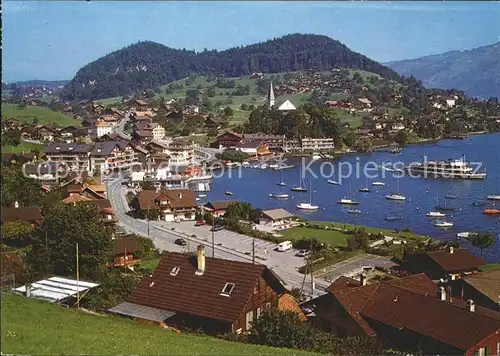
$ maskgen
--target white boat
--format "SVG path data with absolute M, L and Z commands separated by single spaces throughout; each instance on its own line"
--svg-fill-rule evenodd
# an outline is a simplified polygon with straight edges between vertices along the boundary
M 286 184 L 283 180 L 283 173 L 280 169 L 280 180 L 277 184 L 277 185 L 282 186 L 286 186 Z
M 500 195 L 488 195 L 487 198 L 489 200 L 496 200 L 494 201 L 499 200 L 500 202 Z
M 322 157 L 318 152 L 317 154 L 316 152 L 312 154 L 312 160 L 318 160 L 322 158 Z
M 241 166 L 246 168 L 251 166 L 249 162 L 246 161 L 242 163 Z
M 275 169 L 279 168 L 279 165 L 278 164 L 271 164 L 267 167 L 271 169 Z
M 465 155 L 463 155 L 461 159 L 452 159 L 445 161 L 427 161 L 426 157 L 422 162 L 415 162 L 405 167 L 405 170 L 410 173 L 417 174 L 423 177 L 428 178 L 461 179 L 484 180 L 487 176 L 486 171 L 480 172 L 476 171 L 465 159 Z
M 373 181 L 372 186 L 385 186 L 385 183 L 383 182 L 374 182 Z
M 274 198 L 281 199 L 285 199 L 289 197 L 289 195 L 287 194 L 275 193 L 271 193 L 270 192 L 269 197 Z
M 454 224 L 452 222 L 440 221 L 441 222 L 437 222 L 433 225 L 437 227 L 446 228 L 453 227 Z
M 399 178 L 397 179 L 398 185 L 398 189 L 397 193 L 393 193 L 386 195 L 386 199 L 390 200 L 399 201 L 405 201 L 406 199 L 406 197 L 400 194 L 399 183 Z
M 458 239 L 462 238 L 465 239 L 469 238 L 469 236 L 473 233 L 469 232 L 459 232 L 461 233 L 457 233 L 456 235 Z
M 310 184 L 310 188 L 309 186 L 310 195 L 310 199 L 309 203 L 304 203 L 302 202 L 299 204 L 297 206 L 298 209 L 307 210 L 315 210 L 319 209 L 319 206 L 315 205 L 312 205 L 312 196 L 311 181 Z
M 430 218 L 441 218 L 446 216 L 447 215 L 439 211 L 432 211 L 426 214 L 426 216 Z M 439 196 L 437 193 L 437 206 L 439 206 Z M 446 200 L 445 203 L 446 205 Z
M 358 205 L 361 203 L 354 200 L 354 195 L 352 189 L 352 185 L 350 182 L 350 189 L 349 187 L 350 193 L 350 198 L 349 199 L 343 198 L 337 201 L 337 204 L 350 205 Z
M 195 200 L 198 201 L 201 199 L 198 197 L 196 197 Z
M 327 183 L 335 185 L 341 185 L 341 183 L 337 181 L 334 180 L 330 180 L 330 178 L 327 182 Z
M 269 166 L 265 163 L 262 163 L 259 168 L 262 169 L 267 169 L 268 167 Z

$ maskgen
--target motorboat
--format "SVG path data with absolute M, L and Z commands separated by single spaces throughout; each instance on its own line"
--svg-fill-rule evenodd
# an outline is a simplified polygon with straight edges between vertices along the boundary
M 500 195 L 488 195 L 487 198 L 489 200 L 500 201 Z
M 374 182 L 373 181 L 372 186 L 385 186 L 385 183 L 383 182 Z
M 267 169 L 268 167 L 269 166 L 265 163 L 263 163 L 258 167 L 261 169 Z
M 198 196 L 198 197 L 203 198 L 207 197 L 207 195 L 205 194 L 201 194 L 199 195 Z
M 318 153 L 313 153 L 312 156 L 312 160 L 318 160 L 322 158 L 322 156 Z
M 373 191 L 369 188 L 366 187 L 364 188 L 359 189 L 359 192 L 366 192 L 368 193 Z
M 440 221 L 433 224 L 435 225 L 433 226 L 443 228 L 448 228 L 453 227 L 454 224 L 452 222 Z
M 500 213 L 500 209 L 485 209 L 483 212 L 483 214 L 490 215 L 499 215 Z
M 349 209 L 347 212 L 350 214 L 362 214 L 361 210 L 357 209 Z
M 246 168 L 251 166 L 249 162 L 245 161 L 243 162 L 242 162 L 241 166 Z
M 384 219 L 387 221 L 394 221 L 401 220 L 404 218 L 397 216 L 388 216 Z
M 445 195 L 445 199 L 457 199 L 458 197 L 454 195 Z
M 327 183 L 335 185 L 341 185 L 341 183 L 337 181 L 334 180 L 330 180 L 330 178 L 327 182 Z
M 288 194 L 276 193 L 271 193 L 270 192 L 269 197 L 274 198 L 281 199 L 285 199 L 289 197 L 289 195 Z
M 267 167 L 269 168 L 272 169 L 276 169 L 280 166 L 277 164 L 271 164 Z
M 286 183 L 281 181 L 282 182 L 277 182 L 276 184 L 280 186 L 286 186 Z
M 290 188 L 290 191 L 299 192 L 307 192 L 308 190 L 307 188 L 299 186 L 295 186 L 295 187 Z
M 230 191 L 226 191 L 224 194 L 229 196 L 233 196 L 234 194 L 234 193 Z
M 426 216 L 430 218 L 441 218 L 446 216 L 447 215 L 443 213 L 438 211 L 432 211 L 426 214 Z

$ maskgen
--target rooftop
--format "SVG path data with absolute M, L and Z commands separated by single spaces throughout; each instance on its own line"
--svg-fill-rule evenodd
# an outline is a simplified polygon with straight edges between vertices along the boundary
M 485 264 L 485 262 L 479 258 L 475 256 L 467 249 L 453 249 L 453 253 L 449 250 L 442 250 L 429 252 L 425 253 L 446 272 L 451 272 L 455 271 L 466 270 L 476 268 Z

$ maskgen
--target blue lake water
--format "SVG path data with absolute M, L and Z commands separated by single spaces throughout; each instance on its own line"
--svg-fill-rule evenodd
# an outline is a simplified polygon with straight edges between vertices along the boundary
M 253 206 L 263 209 L 283 208 L 311 220 L 341 222 L 393 229 L 409 228 L 414 232 L 428 235 L 438 239 L 446 240 L 455 239 L 457 232 L 472 231 L 488 231 L 496 234 L 497 244 L 484 252 L 488 262 L 500 262 L 500 215 L 483 215 L 483 209 L 494 207 L 493 202 L 488 202 L 486 206 L 472 206 L 473 201 L 486 200 L 486 195 L 500 195 L 500 134 L 493 134 L 473 137 L 464 140 L 444 140 L 437 143 L 407 146 L 400 155 L 383 152 L 364 154 L 346 154 L 334 163 L 336 172 L 339 173 L 339 165 L 352 164 L 354 170 L 356 164 L 360 167 L 361 175 L 342 180 L 342 185 L 338 186 L 326 183 L 328 178 L 338 180 L 340 176 L 330 177 L 333 167 L 323 165 L 328 161 L 320 160 L 312 162 L 311 169 L 319 178 L 314 178 L 306 171 L 305 178 L 312 187 L 312 204 L 321 206 L 319 210 L 312 212 L 305 212 L 296 208 L 301 201 L 309 203 L 310 193 L 292 192 L 288 189 L 300 181 L 300 159 L 288 159 L 287 164 L 295 164 L 294 168 L 282 170 L 283 179 L 287 186 L 282 188 L 275 184 L 281 179 L 281 171 L 246 168 L 227 170 L 218 178 L 214 179 L 212 190 L 208 195 L 207 200 L 221 200 L 232 199 L 250 202 Z M 489 174 L 484 181 L 453 180 L 416 178 L 405 176 L 399 179 L 391 172 L 371 168 L 369 174 L 378 177 L 367 180 L 362 168 L 369 162 L 376 164 L 402 162 L 406 164 L 420 160 L 424 154 L 430 160 L 443 160 L 451 158 L 459 158 L 464 154 L 468 162 L 481 162 Z M 439 195 L 439 205 L 445 206 L 445 195 L 455 195 L 458 199 L 446 200 L 447 207 L 456 209 L 448 212 L 446 220 L 455 223 L 452 228 L 445 230 L 435 227 L 432 220 L 426 217 L 426 213 L 435 209 L 437 202 L 437 195 Z M 350 214 L 346 211 L 353 208 L 336 204 L 337 200 L 350 197 L 350 184 L 355 198 L 360 204 L 356 209 L 362 210 L 362 214 Z M 385 195 L 397 191 L 398 179 L 401 194 L 406 196 L 407 202 L 396 202 L 385 199 Z M 286 200 L 272 199 L 268 194 L 282 191 L 290 195 Z M 357 190 L 368 184 L 373 193 L 362 193 Z M 386 216 L 400 216 L 404 219 L 397 221 L 385 221 Z M 371 187 L 373 181 L 381 181 L 387 184 L 383 187 Z M 225 191 L 234 191 L 234 196 L 223 195 Z M 322 163 L 324 176 L 320 174 Z M 500 201 L 495 207 L 500 210 Z M 347 169 L 342 167 L 342 172 L 346 173 Z M 474 254 L 479 252 L 472 248 Z

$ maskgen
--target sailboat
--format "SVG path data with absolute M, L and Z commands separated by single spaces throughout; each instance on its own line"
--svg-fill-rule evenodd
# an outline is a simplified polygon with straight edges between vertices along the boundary
M 372 192 L 372 191 L 368 186 L 368 177 L 366 177 L 366 183 L 364 188 L 359 189 L 359 192 Z
M 374 182 L 373 181 L 372 186 L 385 186 L 385 183 L 383 182 Z
M 451 222 L 441 221 L 434 223 L 434 226 L 442 228 L 446 228 L 453 227 L 454 224 Z
M 327 183 L 330 184 L 337 185 L 341 185 L 341 183 L 337 181 L 329 179 L 328 181 L 327 179 Z
M 299 192 L 307 192 L 308 190 L 307 188 L 303 186 L 302 171 L 302 165 L 300 165 L 300 175 L 299 186 L 295 186 L 289 189 L 292 191 Z
M 399 185 L 400 187 L 399 179 L 401 178 L 398 178 L 397 181 L 398 185 L 398 189 L 397 193 L 392 193 L 388 195 L 386 195 L 386 199 L 398 201 L 405 201 L 406 199 L 406 197 L 400 194 L 400 190 Z
M 282 186 L 286 186 L 286 184 L 283 180 L 283 173 L 281 169 L 280 172 L 280 181 L 276 183 L 278 184 L 276 185 Z
M 496 200 L 500 201 L 500 195 L 488 195 L 487 198 L 489 200 L 498 201 Z
M 319 209 L 319 206 L 316 205 L 312 205 L 312 196 L 311 181 L 310 183 L 310 198 L 309 203 L 304 203 L 302 202 L 299 204 L 297 206 L 298 209 L 307 210 L 315 210 Z
M 270 192 L 269 197 L 274 198 L 281 199 L 285 199 L 289 197 L 289 195 L 285 193 L 271 193 Z
M 426 214 L 427 217 L 432 218 L 441 218 L 446 216 L 447 215 L 439 211 L 431 211 Z M 437 206 L 439 206 L 439 196 L 437 193 Z M 446 205 L 446 200 L 445 203 Z
M 358 205 L 361 203 L 354 200 L 353 201 L 352 187 L 351 183 L 349 188 L 350 194 L 350 198 L 348 199 L 344 198 L 337 201 L 337 204 L 350 205 Z

